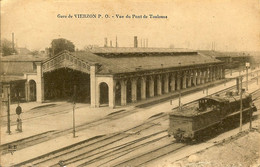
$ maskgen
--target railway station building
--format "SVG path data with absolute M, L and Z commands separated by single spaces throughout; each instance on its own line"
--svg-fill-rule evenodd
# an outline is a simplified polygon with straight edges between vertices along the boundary
M 25 101 L 30 101 L 35 100 L 40 103 L 47 100 L 64 99 L 72 99 L 76 88 L 76 101 L 91 103 L 91 107 L 110 106 L 108 107 L 122 106 L 139 101 L 144 100 L 165 94 L 169 94 L 187 88 L 222 79 L 226 76 L 223 62 L 211 56 L 207 56 L 194 51 L 180 49 L 160 48 L 138 48 L 134 47 L 124 48 L 103 47 L 101 48 L 93 48 L 86 51 L 70 52 L 64 51 L 50 58 L 32 60 L 25 69 L 17 68 L 21 70 L 12 70 L 22 74 L 19 78 L 6 80 L 5 83 L 11 85 L 15 85 L 20 88 L 18 92 L 13 94 L 16 96 L 23 97 Z M 15 69 L 20 65 L 7 58 L 1 61 L 4 73 L 8 73 L 9 78 L 11 78 L 10 68 Z M 10 67 L 10 63 L 14 66 Z

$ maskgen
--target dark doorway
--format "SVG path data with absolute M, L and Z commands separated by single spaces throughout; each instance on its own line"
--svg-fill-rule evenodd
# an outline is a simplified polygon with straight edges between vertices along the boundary
M 137 101 L 140 100 L 141 100 L 141 78 L 138 78 L 137 81 Z
M 181 77 L 180 80 L 181 81 L 180 84 L 180 89 L 183 89 L 183 79 L 185 78 Z
M 157 90 L 158 89 L 157 86 L 157 76 L 155 76 L 154 79 L 154 96 L 157 96 L 158 95 Z
M 161 91 L 163 95 L 165 92 L 165 76 L 162 76 L 161 81 Z
M 121 86 L 120 82 L 116 82 L 116 86 L 115 89 L 116 87 L 115 96 L 115 104 L 117 105 L 121 105 Z
M 149 90 L 149 85 L 150 87 L 149 81 L 150 81 L 147 76 L 146 81 L 146 97 L 149 98 L 150 97 Z
M 29 83 L 29 89 L 30 89 L 29 93 L 30 91 L 29 96 L 29 100 L 32 101 L 36 101 L 36 82 L 34 80 L 30 80 Z
M 172 90 L 172 79 L 171 75 L 169 75 L 169 78 L 168 87 L 170 93 Z
M 74 70 L 67 68 L 62 68 L 50 72 L 44 73 L 44 85 L 45 99 L 48 100 L 66 100 L 70 101 L 74 100 L 72 99 L 74 92 L 74 84 L 76 87 L 76 102 L 83 102 L 90 103 L 90 76 L 89 74 Z
M 126 84 L 127 88 L 126 86 L 127 92 L 127 103 L 128 103 L 132 102 L 132 91 L 131 80 L 127 80 L 127 86 Z
M 14 82 L 13 82 L 9 85 L 11 86 L 10 93 L 10 98 L 12 103 L 15 102 L 22 102 L 26 101 L 25 96 L 25 82 L 27 81 L 16 81 Z M 36 84 L 33 85 L 36 87 Z M 35 97 L 36 99 L 36 94 Z
M 109 100 L 109 94 L 108 96 L 109 92 L 109 88 L 107 84 L 108 83 L 103 82 L 99 85 L 100 91 L 100 104 L 102 105 L 106 104 L 105 105 L 107 104 L 108 106 Z

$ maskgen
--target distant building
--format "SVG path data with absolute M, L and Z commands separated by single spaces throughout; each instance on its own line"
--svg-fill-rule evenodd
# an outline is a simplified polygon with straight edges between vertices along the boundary
M 199 52 L 206 55 L 211 56 L 215 58 L 224 62 L 225 62 L 225 68 L 236 68 L 244 66 L 246 62 L 254 63 L 253 58 L 254 57 L 249 54 L 244 52 L 228 52 L 210 51 L 204 50 Z
M 35 100 L 36 100 L 36 84 L 34 81 L 30 81 L 30 87 L 31 91 L 29 94 L 28 91 L 27 80 L 27 76 L 33 75 L 34 76 L 37 72 L 37 64 L 41 64 L 41 61 L 47 58 L 48 57 L 43 56 L 21 55 L 9 55 L 11 56 L 0 57 L 0 81 L 2 94 L 2 98 L 7 98 L 7 94 L 10 94 L 11 100 L 12 101 L 17 101 L 19 96 L 21 101 L 28 101 L 28 99 Z
M 16 48 L 18 56 L 19 55 L 26 55 L 30 53 L 31 51 L 28 49 L 24 47 L 24 48 L 19 47 L 21 48 Z

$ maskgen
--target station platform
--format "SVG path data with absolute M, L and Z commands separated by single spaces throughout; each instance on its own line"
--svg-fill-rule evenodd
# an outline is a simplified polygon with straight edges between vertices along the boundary
M 10 166 L 45 154 L 85 140 L 96 136 L 116 133 L 139 125 L 153 115 L 163 112 L 171 111 L 171 109 L 177 107 L 178 103 L 178 92 L 164 95 L 122 107 L 117 107 L 113 109 L 108 107 L 92 108 L 87 104 L 81 104 L 83 103 L 76 104 L 75 117 L 76 126 L 83 124 L 83 123 L 95 121 L 120 110 L 130 111 L 134 109 L 139 111 L 125 117 L 107 122 L 81 131 L 76 132 L 76 138 L 73 138 L 73 134 L 69 134 L 49 140 L 43 143 L 41 143 L 16 151 L 12 154 L 7 154 L 1 155 L 1 166 Z M 49 103 L 22 103 L 21 106 L 23 109 L 22 119 L 24 118 L 23 114 L 33 115 L 35 110 L 39 107 L 49 112 L 54 108 L 50 107 L 56 104 L 61 111 L 54 114 L 48 114 L 37 117 L 33 117 L 23 122 L 23 132 L 20 133 L 15 131 L 16 125 L 11 126 L 12 135 L 6 133 L 7 127 L 1 127 L 1 144 L 7 143 L 38 134 L 53 130 L 62 130 L 71 128 L 73 124 L 72 120 L 72 104 L 67 102 L 51 102 Z M 228 78 L 227 80 L 210 83 L 182 90 L 182 103 L 185 104 L 206 96 L 206 88 L 209 95 L 235 85 L 236 81 Z M 255 83 L 249 85 L 249 92 L 259 89 L 259 85 Z M 10 106 L 13 113 L 17 105 L 16 103 Z M 238 72 L 233 74 L 232 78 L 239 74 Z M 250 75 L 249 79 L 253 78 L 256 76 Z M 260 69 L 255 69 L 253 72 Z

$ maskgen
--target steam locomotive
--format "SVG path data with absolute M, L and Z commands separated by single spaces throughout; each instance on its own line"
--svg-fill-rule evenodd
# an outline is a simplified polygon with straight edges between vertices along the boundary
M 230 126 L 238 121 L 239 124 L 240 112 L 240 94 L 234 91 L 230 91 L 222 96 L 218 95 L 202 98 L 191 104 L 184 107 L 180 110 L 177 110 L 169 114 L 169 127 L 168 132 L 169 136 L 173 136 L 179 142 L 195 141 L 199 141 L 203 140 L 205 136 L 208 136 L 220 129 L 226 126 Z M 252 96 L 244 91 L 242 94 L 242 112 L 243 120 L 248 120 L 257 109 L 252 102 Z

